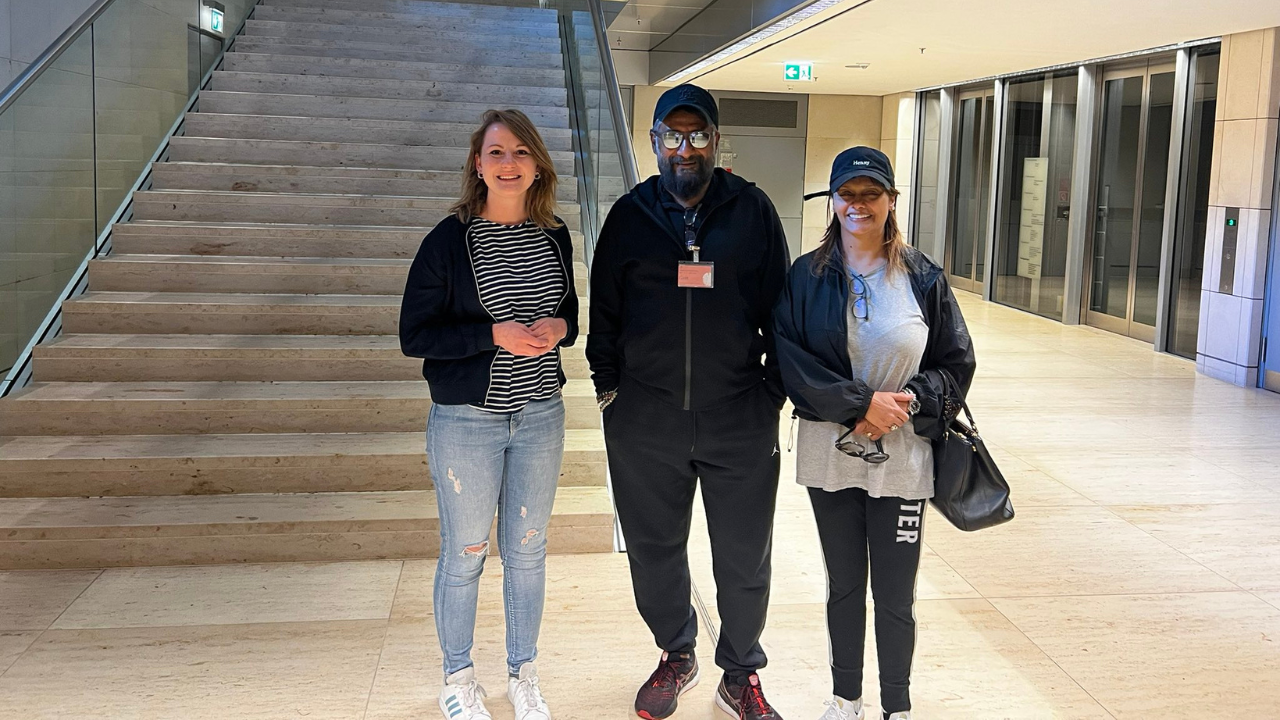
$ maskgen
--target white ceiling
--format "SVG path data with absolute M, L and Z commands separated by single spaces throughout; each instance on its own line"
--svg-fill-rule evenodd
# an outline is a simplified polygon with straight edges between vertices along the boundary
M 714 89 L 833 94 L 883 95 L 1113 55 L 1233 33 L 1280 26 L 1280 0 L 883 0 L 848 0 L 686 80 Z M 813 61 L 815 82 L 789 84 L 782 79 L 784 62 Z M 868 70 L 847 69 L 846 64 L 870 62 Z

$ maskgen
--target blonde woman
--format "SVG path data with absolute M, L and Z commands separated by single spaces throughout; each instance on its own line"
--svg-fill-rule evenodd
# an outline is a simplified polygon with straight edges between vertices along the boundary
M 797 449 L 797 481 L 808 487 L 828 576 L 827 618 L 834 694 L 820 720 L 864 720 L 862 693 L 868 575 L 874 602 L 882 719 L 911 720 L 910 677 L 915 644 L 915 583 L 921 554 L 924 508 L 935 487 L 931 442 L 944 432 L 946 408 L 959 400 L 948 396 L 946 375 L 965 393 L 977 367 L 969 334 L 941 267 L 903 241 L 894 212 L 898 196 L 890 159 L 874 148 L 852 147 L 834 160 L 827 192 L 834 214 L 819 249 L 796 260 L 773 319 L 783 383 L 800 419 Z
M 565 412 L 560 392 L 565 380 L 558 350 L 575 342 L 578 326 L 570 233 L 554 214 L 557 178 L 549 152 L 529 118 L 517 110 L 489 110 L 472 136 L 459 203 L 425 238 L 411 266 L 401 310 L 400 337 L 403 353 L 421 359 L 433 402 L 427 426 L 427 450 L 439 508 L 441 546 L 434 586 L 434 616 L 444 661 L 445 683 L 438 703 L 447 720 L 489 720 L 471 658 L 480 577 L 489 548 L 489 533 L 496 509 L 506 611 L 508 694 L 518 720 L 551 720 L 540 690 L 535 662 L 544 601 L 547 530 L 559 475 L 565 436 Z

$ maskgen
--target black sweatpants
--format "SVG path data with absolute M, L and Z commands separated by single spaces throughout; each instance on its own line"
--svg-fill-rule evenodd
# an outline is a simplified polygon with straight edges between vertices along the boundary
M 909 686 L 916 631 L 914 610 L 916 579 L 922 548 L 922 524 L 926 501 L 887 497 L 875 498 L 859 488 L 831 492 L 809 488 L 828 575 L 827 617 L 830 640 L 834 695 L 851 700 L 862 697 L 866 616 L 866 592 L 869 560 L 879 666 L 882 710 L 887 714 L 910 710 Z
M 777 445 L 779 413 L 762 386 L 719 408 L 689 412 L 657 399 L 644 388 L 624 380 L 613 403 L 605 410 L 604 428 L 615 503 L 626 543 L 637 607 L 662 650 L 673 652 L 692 651 L 699 627 L 691 601 L 691 582 L 687 551 L 695 490 L 700 479 L 708 526 L 721 627 L 715 662 L 730 675 L 740 676 L 765 666 L 766 658 L 759 641 L 765 622 L 769 597 L 771 541 L 780 459 Z

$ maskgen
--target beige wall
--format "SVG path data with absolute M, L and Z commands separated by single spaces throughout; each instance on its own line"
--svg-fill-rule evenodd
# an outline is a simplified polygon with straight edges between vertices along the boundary
M 0 0 L 0 91 L 14 79 L 56 39 L 92 4 L 92 0 Z
M 912 91 L 883 97 L 882 126 L 879 148 L 889 157 L 894 169 L 895 179 L 900 195 L 897 204 L 897 216 L 900 228 L 905 238 L 909 237 L 909 228 L 911 221 L 912 194 L 911 181 L 914 158 L 914 139 L 915 95 Z
M 633 147 L 637 162 L 638 176 L 641 181 L 657 174 L 657 162 L 650 142 L 649 133 L 653 125 L 653 113 L 659 97 L 668 88 L 644 85 L 635 85 L 634 90 L 632 128 Z
M 809 101 L 805 172 L 805 193 L 827 190 L 832 159 L 842 150 L 859 145 L 877 147 L 881 145 L 882 101 L 881 97 L 865 96 L 809 95 Z M 805 203 L 803 218 L 802 251 L 807 252 L 816 248 L 829 221 L 827 203 L 819 198 Z
M 1269 230 L 1275 208 L 1271 208 L 1277 136 L 1280 127 L 1280 27 L 1223 37 L 1209 207 L 1209 227 L 1206 241 L 1197 362 L 1200 372 L 1242 386 L 1254 386 L 1257 380 L 1266 275 Z M 1221 291 L 1225 213 L 1227 207 L 1240 208 L 1233 283 L 1230 294 Z

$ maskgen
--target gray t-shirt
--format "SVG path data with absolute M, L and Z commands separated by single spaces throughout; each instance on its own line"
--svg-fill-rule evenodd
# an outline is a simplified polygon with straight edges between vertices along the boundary
M 797 482 L 802 485 L 832 491 L 853 488 L 865 489 L 872 497 L 897 497 L 907 499 L 927 499 L 933 496 L 933 463 L 931 442 L 915 434 L 912 421 L 881 439 L 889 459 L 881 464 L 872 464 L 834 448 L 835 440 L 847 430 L 838 424 L 800 420 L 797 449 Z M 884 268 L 861 277 L 868 289 L 866 319 L 859 319 L 854 307 L 855 296 L 851 288 L 849 306 L 846 310 L 848 329 L 848 351 L 854 376 L 863 379 L 876 391 L 897 392 L 918 372 L 928 339 L 928 327 L 905 272 L 891 272 Z M 875 445 L 864 436 L 850 435 L 870 450 Z

